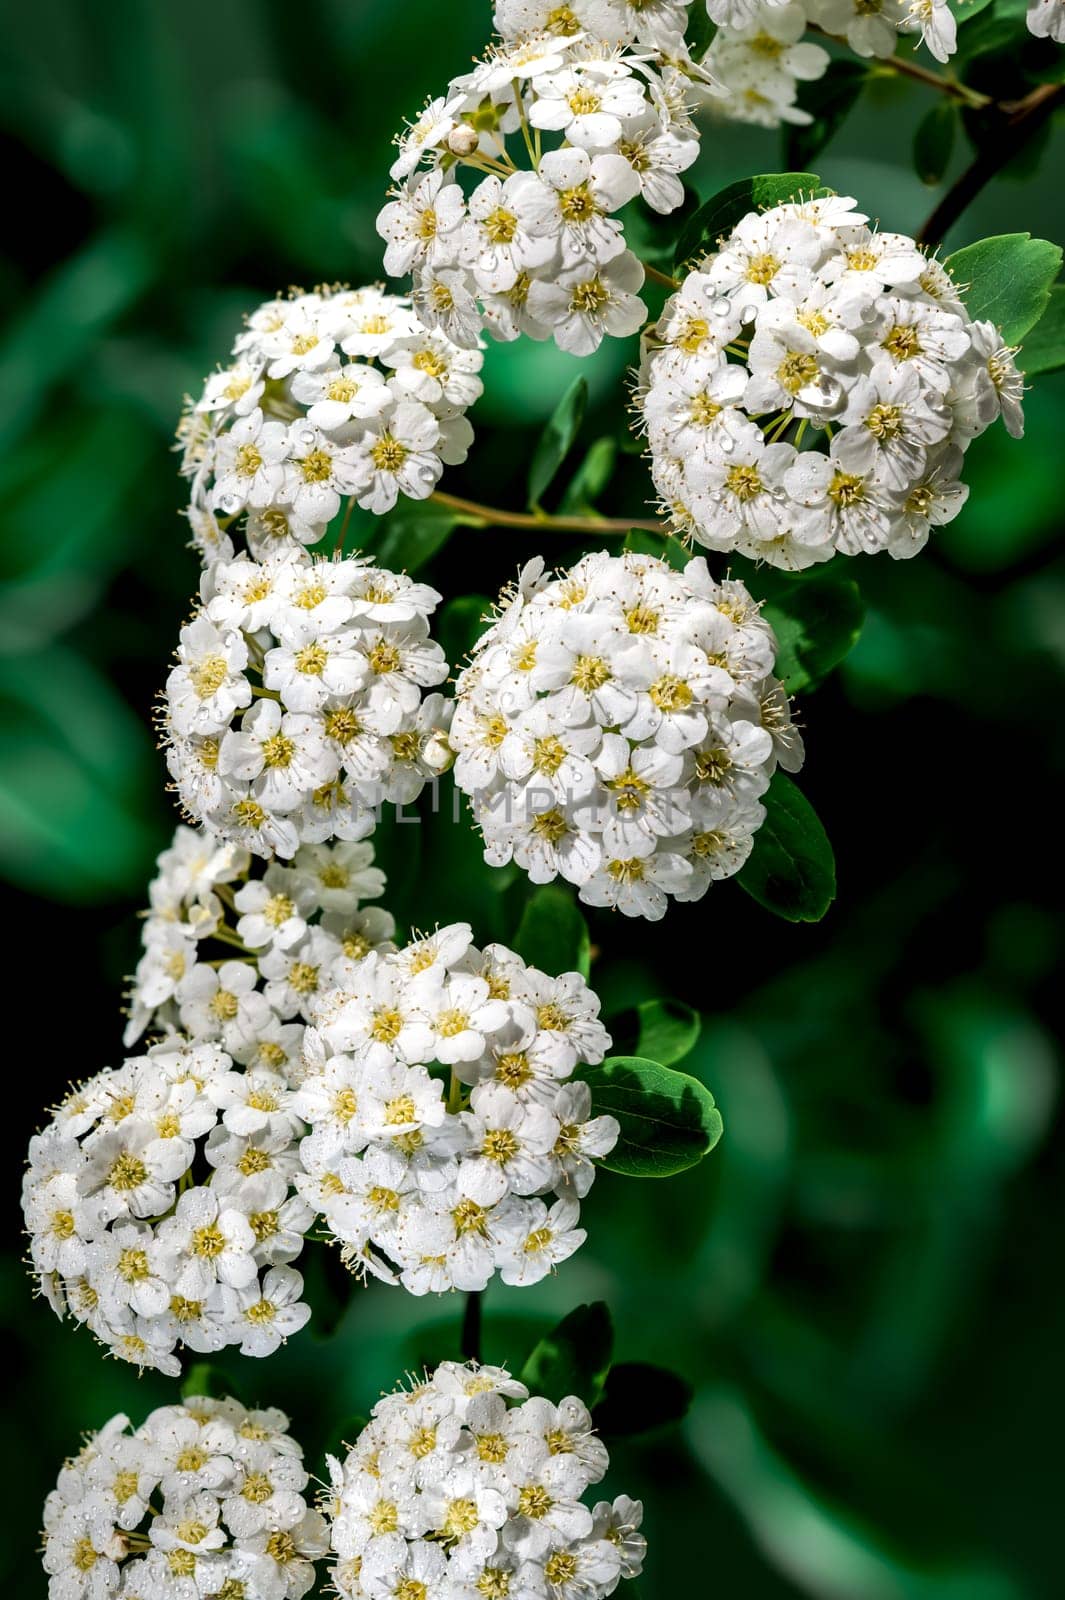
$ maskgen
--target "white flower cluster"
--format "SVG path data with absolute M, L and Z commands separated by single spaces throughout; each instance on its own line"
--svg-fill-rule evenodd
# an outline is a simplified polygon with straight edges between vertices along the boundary
M 268 1070 L 295 1084 L 300 1079 L 303 1032 L 315 997 L 343 983 L 356 963 L 373 949 L 390 949 L 395 920 L 383 908 L 361 904 L 384 893 L 385 876 L 373 863 L 373 847 L 369 842 L 302 845 L 288 867 L 272 861 L 261 876 L 251 876 L 249 854 L 205 831 L 178 826 L 171 845 L 159 857 L 142 934 L 143 953 L 133 979 L 125 1044 L 130 1048 L 149 1028 L 153 1034 L 181 1034 L 193 1042 L 216 1041 L 246 1070 Z
M 969 319 L 960 285 L 906 235 L 873 230 L 850 198 L 832 197 L 792 201 L 744 217 L 687 275 L 648 339 L 640 398 L 656 487 L 678 533 L 705 546 L 796 569 L 829 559 L 835 551 L 913 556 L 926 542 L 930 529 L 956 517 L 968 493 L 959 480 L 964 450 L 1000 415 L 1014 437 L 1023 432 L 1022 379 L 994 324 Z
M 441 598 L 435 590 L 356 557 L 311 560 L 304 552 L 283 549 L 256 561 L 245 555 L 211 564 L 202 575 L 200 608 L 181 632 L 176 664 L 167 679 L 163 717 L 170 771 L 185 811 L 221 836 L 262 856 L 292 857 L 300 844 L 363 837 L 374 825 L 374 811 L 383 801 L 408 802 L 449 760 L 442 737 L 447 711 L 442 696 L 421 693 L 446 679 L 448 668 L 442 650 L 430 637 L 429 618 Z
M 209 561 L 233 555 L 230 529 L 241 517 L 248 547 L 256 557 L 318 543 L 346 496 L 377 514 L 390 510 L 401 495 L 418 501 L 432 493 L 445 465 L 464 461 L 473 435 L 465 412 L 481 393 L 481 355 L 474 340 L 460 351 L 442 332 L 424 327 L 406 299 L 371 288 L 323 290 L 265 303 L 251 315 L 234 345 L 231 364 L 208 378 L 202 397 L 189 405 L 178 434 L 184 446 L 182 471 L 191 481 L 189 518 L 195 542 Z
M 647 1543 L 640 1531 L 643 1505 L 624 1496 L 589 1507 L 581 1498 L 609 1469 L 609 1457 L 585 1405 L 572 1395 L 557 1405 L 533 1396 L 503 1368 L 445 1362 L 421 1382 L 384 1397 L 343 1462 L 331 1459 L 332 1497 L 327 1511 L 336 1563 L 331 1577 L 345 1600 L 565 1600 L 598 1600 L 641 1571 Z
M 732 0 L 707 0 L 709 12 L 720 25 L 701 63 L 723 87 L 724 97 L 715 102 L 715 110 L 727 119 L 772 128 L 785 123 L 800 125 L 812 122 L 811 114 L 796 104 L 800 84 L 823 77 L 831 58 L 823 48 L 803 37 L 811 21 L 829 27 L 822 14 L 852 8 L 848 0 Z
M 612 1149 L 619 1132 L 613 1117 L 591 1117 L 591 1090 L 572 1074 L 580 1062 L 601 1062 L 611 1040 L 598 1019 L 599 1000 L 576 972 L 550 978 L 501 945 L 474 950 L 470 925 L 454 924 L 393 954 L 373 953 L 359 965 L 343 988 L 322 998 L 305 1040 L 307 1071 L 293 1107 L 312 1130 L 299 1147 L 304 1172 L 294 1180 L 303 1198 L 322 1214 L 352 1270 L 402 1284 L 411 1293 L 482 1290 L 497 1270 L 508 1285 L 536 1283 L 583 1243 L 578 1203 L 594 1182 L 594 1159 Z
M 656 920 L 664 914 L 668 898 L 698 900 L 712 881 L 736 873 L 746 860 L 765 811 L 759 801 L 778 762 L 790 771 L 802 764 L 802 746 L 790 720 L 787 698 L 773 672 L 777 641 L 741 582 L 714 582 L 700 557 L 678 572 L 661 560 L 633 553 L 613 557 L 601 552 L 585 556 L 569 572 L 549 581 L 540 561 L 530 564 L 498 620 L 481 638 L 458 682 L 452 732 L 456 781 L 469 797 L 492 865 L 515 860 L 537 884 L 561 876 L 578 886 L 580 900 Z
M 299 1600 L 314 1584 L 316 1563 L 328 1550 L 328 1531 L 322 1515 L 307 1505 L 308 1478 L 300 1446 L 288 1431 L 288 1419 L 278 1409 L 248 1410 L 233 1398 L 192 1397 L 179 1404 L 158 1408 L 135 1430 L 125 1415 L 114 1416 L 63 1468 L 45 1503 L 43 1565 L 49 1576 L 49 1600 L 103 1600 L 111 1594 L 126 1600 L 192 1600 L 199 1595 L 218 1600 Z
M 901 28 L 906 33 L 919 32 L 922 42 L 940 63 L 947 63 L 956 51 L 958 18 L 946 0 L 910 0 Z M 1029 0 L 1025 16 L 1027 30 L 1038 39 L 1050 39 L 1059 44 L 1065 43 L 1065 0 Z M 965 14 L 963 10 L 960 15 L 963 21 Z
M 31 1140 L 22 1207 L 30 1240 L 30 1258 L 42 1291 L 60 1317 L 69 1309 L 116 1357 L 175 1376 L 179 1374 L 178 1344 L 206 1353 L 234 1343 L 247 1355 L 266 1356 L 310 1318 L 310 1308 L 299 1302 L 304 1280 L 289 1264 L 299 1256 L 314 1211 L 293 1188 L 302 1125 L 293 1107 L 293 1092 L 281 1075 L 265 1068 L 241 1071 L 217 1041 L 190 1043 L 175 1037 L 77 1087 L 55 1111 L 47 1128 Z
M 391 170 L 398 187 L 378 218 L 389 275 L 413 274 L 413 301 L 422 319 L 462 346 L 476 346 L 484 328 L 500 340 L 553 337 L 560 348 L 582 356 L 596 350 L 604 335 L 627 336 L 642 327 L 647 310 L 639 296 L 644 268 L 627 246 L 619 211 L 639 194 L 655 212 L 669 213 L 683 202 L 681 174 L 698 156 L 698 137 L 688 109 L 693 100 L 711 91 L 707 75 L 688 55 L 682 37 L 667 25 L 683 25 L 686 8 L 661 0 L 639 7 L 589 0 L 573 7 L 499 0 L 495 17 L 504 37 L 467 73 L 455 78 L 399 140 L 399 154 Z M 458 179 L 462 168 L 481 179 L 467 196 Z

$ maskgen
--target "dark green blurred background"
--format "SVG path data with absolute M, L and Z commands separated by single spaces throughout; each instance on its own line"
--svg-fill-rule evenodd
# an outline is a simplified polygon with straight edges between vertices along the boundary
M 1031 393 L 1023 444 L 992 431 L 969 454 L 970 506 L 917 562 L 861 565 L 869 621 L 848 665 L 802 707 L 810 754 L 803 781 L 837 847 L 840 899 L 818 928 L 779 924 L 730 884 L 651 931 L 599 916 L 595 980 L 612 1008 L 667 990 L 707 1011 L 705 1035 L 689 1063 L 719 1098 L 727 1134 L 703 1167 L 661 1184 L 601 1176 L 586 1207 L 590 1243 L 556 1278 L 532 1290 L 488 1292 L 488 1355 L 522 1358 L 529 1331 L 499 1317 L 552 1319 L 583 1299 L 605 1297 L 615 1311 L 620 1356 L 675 1364 L 698 1388 L 684 1428 L 616 1448 L 611 1488 L 644 1496 L 652 1551 L 641 1593 L 847 1600 L 1034 1600 L 1063 1593 L 1060 1541 L 1063 1161 L 1051 1134 L 1060 1069 L 1045 1019 L 1060 940 L 1056 895 L 1065 579 L 1060 553 L 1065 382 L 1050 378 Z M 0 346 L 2 573 L 0 864 L 9 878 L 7 1080 L 23 1107 L 5 1119 L 11 1207 L 2 1296 L 10 1532 L 0 1545 L 4 1593 L 44 1594 L 35 1548 L 41 1500 L 82 1429 L 174 1397 L 173 1385 L 117 1364 L 31 1299 L 16 1240 L 14 1192 L 26 1137 L 66 1083 L 121 1058 L 119 1001 L 153 857 L 174 825 L 149 712 L 199 572 L 176 514 L 182 497 L 168 447 L 181 399 L 227 351 L 242 309 L 290 282 L 374 279 L 381 269 L 373 222 L 385 186 L 391 132 L 485 42 L 488 0 L 188 0 L 176 7 L 139 0 L 10 2 L 0 102 L 9 243 L 0 273 L 7 320 Z M 269 1363 L 225 1360 L 244 1394 L 285 1405 L 314 1456 L 337 1419 L 362 1411 L 433 1343 L 418 1328 L 462 1309 L 377 1287 L 358 1292 L 337 1337 L 302 1336 Z M 446 488 L 517 506 L 532 435 L 577 369 L 574 360 L 530 343 L 490 351 L 474 456 Z M 909 144 L 929 91 L 883 78 L 816 165 L 891 227 L 913 230 L 936 199 L 912 174 Z M 1065 240 L 1059 128 L 1032 173 L 1002 177 L 948 242 L 1024 227 Z M 472 914 L 482 938 L 507 931 L 508 906 L 482 873 L 444 871 L 439 830 L 421 857 L 421 922 Z M 446 594 L 493 590 L 538 546 L 522 535 L 465 530 L 427 570 Z M 704 196 L 735 176 L 782 166 L 778 135 L 709 128 L 696 183 Z M 623 346 L 586 363 L 595 405 L 583 438 L 616 428 Z M 609 509 L 635 511 L 647 493 L 635 461 Z

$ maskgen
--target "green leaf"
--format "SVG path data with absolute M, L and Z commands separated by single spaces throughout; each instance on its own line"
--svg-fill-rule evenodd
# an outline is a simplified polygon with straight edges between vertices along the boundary
M 788 921 L 820 921 L 836 894 L 835 865 L 831 844 L 815 811 L 792 780 L 778 770 L 762 800 L 768 815 L 755 835 L 752 853 L 736 879 L 744 890 L 765 907 Z
M 596 501 L 611 479 L 617 455 L 617 442 L 613 437 L 605 436 L 594 441 L 563 493 L 558 508 L 560 514 L 594 515 Z
M 587 980 L 590 970 L 590 939 L 587 925 L 570 891 L 557 884 L 548 884 L 535 890 L 526 904 L 515 940 L 515 950 L 526 962 L 552 975 L 567 971 L 577 971 Z
M 457 672 L 487 625 L 485 619 L 491 614 L 492 600 L 486 595 L 474 593 L 459 596 L 447 602 L 441 612 L 435 632 L 453 673 Z
M 625 236 L 628 247 L 643 261 L 668 272 L 673 260 L 678 240 L 685 226 L 699 208 L 700 200 L 695 191 L 685 184 L 682 203 L 667 214 L 658 213 L 639 198 L 625 211 Z
M 784 159 L 798 167 L 814 159 L 834 135 L 852 109 L 870 75 L 870 68 L 864 64 L 845 59 L 833 59 L 820 79 L 801 83 L 798 87 L 797 105 L 811 116 L 812 122 L 787 128 Z
M 381 567 L 394 571 L 417 572 L 445 546 L 456 526 L 485 527 L 485 519 L 430 500 L 416 501 L 401 497 L 395 509 L 382 519 L 375 519 L 368 537 L 359 545 L 360 553 L 373 556 Z
M 609 1438 L 641 1434 L 653 1429 L 678 1423 L 686 1415 L 693 1397 L 693 1387 L 677 1373 L 654 1364 L 639 1362 L 629 1362 L 612 1365 L 607 1376 L 603 1396 L 595 1408 L 593 1420 L 598 1431 Z
M 938 185 L 946 173 L 953 151 L 959 121 L 956 103 L 944 97 L 935 103 L 919 122 L 914 135 L 913 153 L 915 169 L 922 182 L 930 186 Z
M 719 238 L 728 233 L 749 212 L 768 208 L 795 198 L 801 193 L 806 197 L 822 192 L 819 178 L 811 173 L 797 171 L 779 174 L 765 174 L 739 180 L 720 191 L 698 210 L 683 229 L 674 254 L 674 267 L 681 269 L 694 259 L 716 249 Z
M 956 55 L 952 64 L 958 74 L 963 77 L 962 64 L 988 54 L 997 54 L 1014 46 L 1019 48 L 1026 38 L 1025 19 L 1028 0 L 979 0 L 974 9 L 968 11 L 967 25 L 959 30 Z M 959 19 L 967 7 L 959 8 Z
M 528 475 L 528 498 L 530 506 L 536 508 L 573 444 L 581 425 L 587 405 L 588 387 L 586 379 L 578 375 L 565 392 L 548 421 L 535 448 Z
M 622 546 L 623 551 L 647 555 L 666 562 L 676 570 L 682 571 L 691 559 L 691 554 L 677 539 L 670 535 L 662 535 L 643 529 L 632 529 L 625 536 Z
M 228 1375 L 219 1368 L 208 1362 L 194 1362 L 180 1384 L 180 1395 L 182 1400 L 202 1396 L 214 1399 L 237 1398 L 232 1382 Z
M 668 1177 L 697 1164 L 716 1144 L 722 1133 L 723 1123 L 710 1092 L 698 1080 L 651 1060 L 623 1056 L 608 1058 L 602 1065 L 584 1069 L 583 1075 L 592 1090 L 594 1113 L 614 1115 L 621 1127 L 617 1145 L 599 1163 L 607 1170 L 636 1177 Z
M 699 1013 L 683 1002 L 669 998 L 644 1001 L 636 1009 L 638 1021 L 637 1056 L 668 1067 L 687 1055 L 696 1044 L 701 1028 Z
M 795 581 L 782 576 L 770 578 L 764 586 L 769 592 L 762 614 L 772 627 L 778 641 L 776 672 L 790 695 L 814 689 L 846 656 L 859 638 L 866 609 L 856 581 L 836 576 Z
M 1031 376 L 1053 372 L 1065 367 L 1065 283 L 1052 286 L 1046 309 L 1024 339 L 1017 364 L 1026 375 Z
M 521 1380 L 534 1393 L 557 1403 L 568 1396 L 577 1395 L 591 1408 L 601 1396 L 610 1366 L 614 1335 L 609 1309 L 603 1301 L 578 1306 L 534 1347 L 521 1372 Z
M 961 249 L 946 258 L 945 264 L 957 284 L 963 288 L 966 308 L 973 320 L 989 320 L 999 327 L 1007 344 L 1019 343 L 1038 321 L 1048 305 L 1051 289 L 1062 267 L 1062 250 L 1059 245 L 1022 233 L 990 237 Z
M 717 32 L 717 25 L 712 21 L 704 4 L 698 4 L 690 8 L 686 29 L 686 37 L 692 59 L 696 61 L 702 61 Z

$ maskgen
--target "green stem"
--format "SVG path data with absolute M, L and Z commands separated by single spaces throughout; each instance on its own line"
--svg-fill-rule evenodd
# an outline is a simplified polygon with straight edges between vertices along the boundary
M 642 263 L 646 276 L 650 279 L 672 290 L 678 290 L 681 286 L 680 280 L 661 271 L 644 260 Z
M 633 529 L 655 532 L 664 534 L 667 530 L 659 519 L 557 516 L 546 513 L 524 513 L 509 511 L 438 491 L 429 497 L 435 502 L 461 512 L 476 516 L 487 524 L 513 528 L 586 533 L 591 535 L 608 534 L 623 534 Z

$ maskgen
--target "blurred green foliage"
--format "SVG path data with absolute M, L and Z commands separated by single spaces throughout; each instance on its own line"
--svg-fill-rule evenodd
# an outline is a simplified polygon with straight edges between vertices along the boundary
M 867 614 L 854 652 L 802 705 L 810 756 L 802 781 L 835 844 L 840 896 L 822 925 L 782 924 L 731 884 L 651 930 L 593 916 L 593 978 L 622 1037 L 640 1003 L 669 995 L 705 1013 L 701 1032 L 679 1067 L 711 1089 L 727 1130 L 707 1162 L 660 1183 L 602 1173 L 586 1207 L 589 1245 L 554 1278 L 522 1293 L 492 1285 L 485 1309 L 486 1356 L 520 1364 L 559 1317 L 584 1301 L 610 1304 L 619 1361 L 674 1367 L 696 1392 L 687 1422 L 613 1444 L 612 1488 L 644 1496 L 651 1544 L 645 1598 L 718 1591 L 755 1600 L 1050 1600 L 1061 1593 L 1059 1441 L 1065 1421 L 1059 1357 L 1065 1320 L 1059 1268 L 1065 1173 L 1051 1130 L 1059 1071 L 1048 1020 L 1062 935 L 1053 885 L 1065 620 L 1061 477 L 1065 382 L 1036 384 L 1023 444 L 994 429 L 969 452 L 969 506 L 916 562 L 853 562 Z M 280 285 L 379 275 L 375 219 L 393 130 L 485 41 L 488 0 L 187 1 L 181 6 L 40 0 L 8 9 L 0 101 L 7 181 L 31 203 L 12 223 L 0 277 L 0 513 L 5 523 L 0 574 L 0 864 L 12 881 L 8 927 L 20 953 L 9 1072 L 23 1106 L 6 1124 L 13 1174 L 44 1103 L 120 1054 L 118 999 L 154 854 L 173 825 L 149 713 L 198 572 L 185 543 L 169 441 L 181 398 L 228 348 L 240 313 Z M 174 1397 L 171 1383 L 133 1375 L 35 1303 L 13 1244 L 0 1293 L 8 1391 L 1 1444 L 12 1471 L 0 1572 L 6 1593 L 44 1594 L 34 1540 L 43 1495 L 83 1429 Z M 265 1364 L 221 1358 L 239 1393 L 286 1406 L 313 1458 L 410 1365 L 458 1350 L 461 1303 L 418 1301 L 378 1285 L 356 1292 L 330 1338 L 306 1334 Z M 390 902 L 410 921 L 471 917 L 482 940 L 515 936 L 525 897 L 514 875 L 483 869 L 472 833 L 426 813 L 421 825 L 385 830 Z M 817 161 L 820 176 L 895 227 L 913 231 L 936 198 L 910 169 L 914 134 L 931 107 L 922 87 L 874 76 Z M 579 370 L 551 346 L 490 349 L 473 456 L 445 487 L 489 502 L 521 504 L 534 439 Z M 579 507 L 617 462 L 604 510 L 642 507 L 649 489 L 639 460 L 618 445 L 619 385 L 630 350 L 612 343 L 579 369 L 590 388 L 576 453 L 546 494 Z M 484 601 L 538 548 L 534 538 L 469 526 L 422 549 L 457 647 L 468 642 Z M 947 241 L 952 249 L 995 231 L 1065 237 L 1060 126 L 1032 164 L 985 192 Z M 736 178 L 789 165 L 777 135 L 732 126 L 708 130 L 693 186 L 705 197 Z M 788 644 L 809 679 L 821 675 L 799 636 Z M 554 533 L 549 558 L 566 559 L 580 548 Z M 936 149 L 949 182 L 966 154 Z M 395 523 L 376 534 L 383 555 L 404 535 Z

